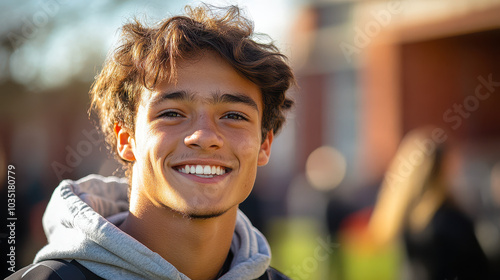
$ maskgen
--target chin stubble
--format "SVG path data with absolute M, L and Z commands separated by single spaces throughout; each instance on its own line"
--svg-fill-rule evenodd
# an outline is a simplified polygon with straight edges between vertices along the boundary
M 182 216 L 184 218 L 192 220 L 206 220 L 214 218 L 221 216 L 226 213 L 229 209 L 221 211 L 217 211 L 205 213 L 184 212 L 179 210 L 178 210 L 168 207 L 169 209 L 177 214 Z

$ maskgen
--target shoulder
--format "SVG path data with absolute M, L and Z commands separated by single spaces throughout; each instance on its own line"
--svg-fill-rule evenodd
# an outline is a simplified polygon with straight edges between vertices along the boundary
M 269 267 L 266 271 L 265 274 L 260 277 L 259 280 L 290 280 L 290 278 L 286 276 L 273 267 Z
M 27 280 L 64 280 L 68 279 L 75 280 L 98 280 L 102 279 L 74 260 L 70 262 L 63 260 L 47 260 L 39 263 L 30 265 L 19 270 L 13 274 L 6 278 L 6 280 L 16 280 L 20 279 Z

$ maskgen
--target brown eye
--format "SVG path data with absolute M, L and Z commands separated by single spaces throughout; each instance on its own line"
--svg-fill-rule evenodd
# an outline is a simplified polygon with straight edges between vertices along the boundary
M 175 111 L 164 111 L 166 112 L 162 112 L 159 116 L 159 117 L 166 118 L 175 118 L 182 117 L 184 116 L 179 113 Z
M 229 113 L 227 114 L 222 118 L 234 120 L 247 120 L 247 118 L 241 114 L 237 113 Z

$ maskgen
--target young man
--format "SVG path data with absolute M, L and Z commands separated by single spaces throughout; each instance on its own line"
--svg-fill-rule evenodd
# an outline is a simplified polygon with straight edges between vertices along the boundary
M 150 28 L 135 22 L 123 26 L 122 43 L 106 62 L 91 91 L 92 106 L 98 113 L 106 140 L 127 168 L 129 180 L 92 175 L 75 182 L 66 179 L 55 191 L 44 216 L 44 225 L 49 243 L 36 255 L 35 264 L 16 273 L 12 279 L 59 279 L 77 279 L 76 274 L 91 279 L 232 279 L 288 279 L 270 267 L 270 250 L 266 240 L 237 208 L 251 192 L 256 176 L 257 167 L 268 163 L 274 136 L 284 123 L 284 111 L 292 106 L 292 101 L 285 97 L 285 93 L 294 81 L 292 72 L 284 57 L 274 45 L 258 43 L 252 40 L 252 23 L 241 16 L 238 8 L 231 7 L 220 13 L 214 8 L 202 6 L 197 8 L 186 8 L 188 16 L 175 16 Z

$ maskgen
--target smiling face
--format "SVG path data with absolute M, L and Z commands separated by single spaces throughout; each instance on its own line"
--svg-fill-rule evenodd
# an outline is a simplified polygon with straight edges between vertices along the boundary
M 261 92 L 258 86 L 242 76 L 218 55 L 207 51 L 197 59 L 181 61 L 177 70 L 177 83 L 162 82 L 152 91 L 144 90 L 137 111 L 135 129 L 133 135 L 119 126 L 114 127 L 118 140 L 118 152 L 122 158 L 134 162 L 133 167 L 131 205 L 135 200 L 145 199 L 158 208 L 166 207 L 190 217 L 206 218 L 220 215 L 244 201 L 252 190 L 258 166 L 267 164 L 273 136 L 272 131 L 262 140 L 261 127 L 263 106 Z

